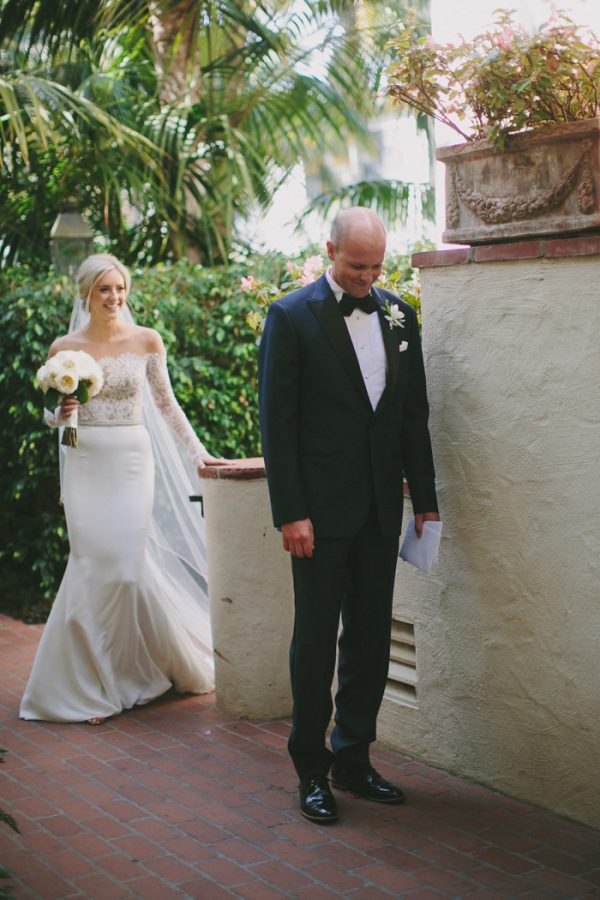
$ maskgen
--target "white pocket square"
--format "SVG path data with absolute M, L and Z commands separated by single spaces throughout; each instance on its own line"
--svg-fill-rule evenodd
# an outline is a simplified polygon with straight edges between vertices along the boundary
M 402 341 L 399 345 L 399 352 L 403 352 L 407 350 L 408 348 L 408 342 L 406 341 Z

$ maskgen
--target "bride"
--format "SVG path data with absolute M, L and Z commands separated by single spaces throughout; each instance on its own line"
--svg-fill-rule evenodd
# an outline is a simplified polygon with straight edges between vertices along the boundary
M 78 448 L 62 447 L 63 497 L 70 547 L 68 564 L 39 645 L 20 710 L 21 718 L 97 724 L 127 708 L 152 701 L 173 686 L 177 691 L 203 693 L 213 689 L 213 666 L 205 573 L 203 521 L 197 509 L 188 502 L 191 485 L 175 448 L 170 449 L 174 432 L 196 468 L 223 463 L 210 455 L 196 436 L 174 396 L 167 371 L 165 350 L 158 331 L 135 325 L 125 305 L 130 285 L 129 271 L 113 256 L 98 253 L 87 258 L 77 272 L 82 326 L 53 342 L 49 357 L 61 350 L 84 350 L 102 366 L 104 381 L 101 392 L 79 408 L 75 397 L 64 397 L 53 415 L 45 413 L 50 426 L 63 427 L 78 412 Z

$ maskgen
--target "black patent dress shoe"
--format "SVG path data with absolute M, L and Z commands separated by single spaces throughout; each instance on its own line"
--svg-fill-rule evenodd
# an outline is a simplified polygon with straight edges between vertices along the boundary
M 389 804 L 400 804 L 405 802 L 405 796 L 401 789 L 379 775 L 372 766 L 354 768 L 334 763 L 332 771 L 332 783 L 335 788 L 375 802 Z
M 302 815 L 311 821 L 324 824 L 335 822 L 337 818 L 337 808 L 335 799 L 331 791 L 327 777 L 318 775 L 308 777 L 302 780 L 299 785 L 300 803 L 300 810 Z

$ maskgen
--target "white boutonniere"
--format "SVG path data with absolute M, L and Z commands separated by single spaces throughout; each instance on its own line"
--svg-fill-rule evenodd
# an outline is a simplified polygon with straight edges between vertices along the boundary
M 388 321 L 390 329 L 397 327 L 404 327 L 405 314 L 400 310 L 398 304 L 391 304 L 389 300 L 386 300 L 384 308 L 385 310 L 385 319 Z

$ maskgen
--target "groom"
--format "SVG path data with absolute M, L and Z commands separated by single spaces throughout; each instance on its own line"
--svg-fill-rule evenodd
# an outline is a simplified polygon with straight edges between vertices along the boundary
M 378 775 L 369 762 L 369 746 L 376 738 L 376 721 L 388 673 L 393 590 L 403 507 L 403 472 L 409 483 L 418 535 L 425 520 L 438 520 L 424 370 L 415 310 L 386 290 L 372 287 L 382 270 L 386 246 L 386 231 L 379 217 L 364 207 L 345 209 L 334 222 L 327 250 L 331 265 L 325 276 L 271 304 L 258 353 L 261 431 L 274 523 L 281 531 L 284 548 L 291 553 L 296 615 L 289 659 L 294 706 L 289 751 L 300 780 L 300 810 L 306 818 L 320 823 L 336 821 L 338 811 L 327 777 L 331 767 L 333 786 L 379 803 L 402 803 L 403 791 Z M 328 750 L 325 739 L 333 708 L 331 692 L 341 614 L 335 721 Z

